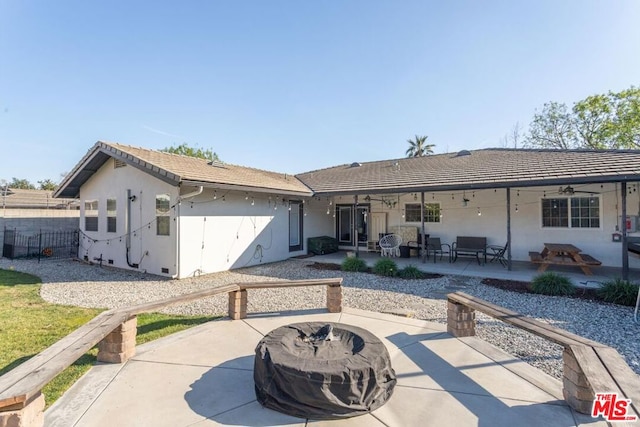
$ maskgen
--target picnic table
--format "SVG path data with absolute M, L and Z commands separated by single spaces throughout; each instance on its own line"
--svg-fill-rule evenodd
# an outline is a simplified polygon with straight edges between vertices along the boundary
M 601 262 L 588 254 L 584 254 L 581 250 L 572 244 L 558 243 L 544 243 L 544 248 L 541 253 L 535 252 L 528 252 L 532 262 L 539 264 L 538 272 L 543 272 L 551 265 L 564 265 L 580 267 L 585 275 L 592 275 L 591 266 L 600 266 Z

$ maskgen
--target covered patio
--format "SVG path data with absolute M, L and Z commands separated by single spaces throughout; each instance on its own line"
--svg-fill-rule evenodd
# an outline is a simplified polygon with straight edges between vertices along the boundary
M 524 261 L 512 261 L 510 270 L 504 267 L 497 261 L 492 262 L 489 255 L 486 264 L 479 265 L 473 257 L 458 258 L 457 262 L 449 263 L 446 254 L 441 260 L 438 256 L 434 264 L 433 256 L 423 262 L 422 258 L 413 256 L 409 258 L 395 257 L 389 258 L 397 264 L 399 269 L 412 265 L 424 272 L 431 273 L 446 274 L 529 282 L 539 274 L 537 264 Z M 560 273 L 569 278 L 575 286 L 596 288 L 599 284 L 622 276 L 622 268 L 603 266 L 593 268 L 593 275 L 587 276 L 579 268 L 571 266 L 551 266 L 546 270 Z M 339 251 L 334 253 L 323 255 L 316 255 L 307 259 L 314 262 L 341 264 L 351 251 Z M 358 256 L 362 259 L 371 267 L 382 258 L 379 253 L 371 252 L 359 252 Z M 633 282 L 640 282 L 640 269 L 629 269 L 629 280 Z

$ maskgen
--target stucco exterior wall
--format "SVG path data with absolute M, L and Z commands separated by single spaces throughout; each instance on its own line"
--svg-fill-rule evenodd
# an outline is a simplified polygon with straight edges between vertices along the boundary
M 330 229 L 331 222 L 319 216 L 319 204 L 314 200 L 305 200 L 304 207 L 306 214 L 302 217 L 304 229 L 302 238 L 303 246 L 302 250 L 289 250 L 289 220 L 288 197 L 251 193 L 206 189 L 202 194 L 181 203 L 179 209 L 179 239 L 180 277 L 186 277 L 282 260 L 307 253 L 307 238 L 325 231 L 323 227 Z M 290 200 L 303 200 L 292 196 Z
M 621 203 L 620 185 L 608 184 L 601 185 L 576 186 L 576 190 L 594 192 L 600 203 L 600 228 L 555 228 L 542 226 L 541 198 L 560 198 L 568 196 L 558 194 L 558 187 L 540 187 L 521 189 L 511 189 L 511 214 L 512 256 L 514 260 L 529 261 L 528 251 L 542 251 L 544 243 L 572 243 L 586 253 L 602 261 L 603 265 L 620 267 L 622 263 L 622 243 L 612 241 L 612 233 L 616 232 Z M 464 197 L 468 199 L 467 206 L 463 206 L 463 192 L 437 193 L 425 193 L 425 203 L 440 203 L 442 214 L 441 222 L 425 224 L 425 232 L 433 237 L 440 237 L 443 243 L 451 243 L 459 236 L 487 236 L 487 244 L 504 245 L 507 241 L 507 210 L 505 189 L 490 190 L 464 191 Z M 384 195 L 385 199 L 393 199 L 397 201 L 395 207 L 390 207 L 378 201 L 370 201 L 371 212 L 386 212 L 388 232 L 394 226 L 415 225 L 419 230 L 420 222 L 407 222 L 403 215 L 406 203 L 420 203 L 420 193 L 398 196 Z M 640 211 L 640 192 L 631 190 L 627 200 L 627 215 L 638 215 Z M 629 253 L 629 265 L 633 268 L 640 268 L 640 258 Z M 334 198 L 335 203 L 347 203 L 354 198 Z M 589 197 L 589 194 L 576 193 L 575 197 Z M 640 236 L 640 232 L 629 233 L 630 236 Z M 370 195 L 374 199 L 380 199 L 381 195 Z
M 171 206 L 177 202 L 178 188 L 170 185 L 154 177 L 131 166 L 115 168 L 111 158 L 83 185 L 80 192 L 81 210 L 80 228 L 82 232 L 80 240 L 79 257 L 92 261 L 102 256 L 103 263 L 126 269 L 135 269 L 128 265 L 126 245 L 127 239 L 127 190 L 131 190 L 131 194 L 135 196 L 135 200 L 131 202 L 131 241 L 129 253 L 129 263 L 139 265 L 137 270 L 160 275 L 171 276 L 176 275 L 176 240 L 175 211 L 170 209 L 170 236 L 156 236 L 155 210 L 156 194 L 169 194 Z M 84 218 L 84 201 L 93 199 L 98 200 L 98 232 L 86 232 Z M 108 198 L 116 198 L 116 233 L 107 232 L 107 219 L 106 204 Z M 167 269 L 168 273 L 163 273 L 162 269 Z

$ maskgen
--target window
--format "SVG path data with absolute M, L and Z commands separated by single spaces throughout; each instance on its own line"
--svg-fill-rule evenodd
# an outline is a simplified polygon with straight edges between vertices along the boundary
M 170 208 L 170 196 L 167 194 L 156 195 L 156 225 L 157 235 L 161 235 L 166 236 L 170 235 L 170 218 L 169 214 Z
M 548 198 L 542 199 L 542 227 L 587 228 L 600 228 L 599 200 L 601 200 L 597 197 L 572 197 L 570 198 Z
M 428 223 L 436 223 L 440 222 L 440 211 L 441 211 L 439 203 L 424 203 L 424 221 Z M 405 204 L 405 222 L 421 222 L 420 213 L 420 203 L 416 204 Z
M 85 221 L 85 231 L 89 231 L 98 232 L 98 200 L 85 200 L 85 207 L 84 211 Z
M 289 250 L 294 251 L 303 250 L 303 204 L 299 201 L 289 201 Z
M 107 201 L 107 232 L 114 233 L 117 231 L 117 224 L 116 219 L 117 215 L 116 210 L 116 199 L 110 197 Z

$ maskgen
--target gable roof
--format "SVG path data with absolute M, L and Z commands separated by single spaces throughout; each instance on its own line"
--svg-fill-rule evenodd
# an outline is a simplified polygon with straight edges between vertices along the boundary
M 640 150 L 552 150 L 530 149 L 497 149 L 493 148 L 453 153 L 343 165 L 295 175 L 318 195 L 326 195 L 434 191 L 442 191 L 468 189 L 519 187 L 547 185 L 559 185 L 630 181 L 640 181 Z
M 111 157 L 150 174 L 172 185 L 191 185 L 247 191 L 264 192 L 303 196 L 308 196 L 312 194 L 311 190 L 298 180 L 295 176 L 218 162 L 211 164 L 208 160 L 118 144 L 98 141 L 64 179 L 55 195 L 57 197 L 77 197 L 81 186 Z

